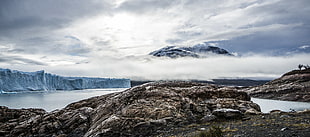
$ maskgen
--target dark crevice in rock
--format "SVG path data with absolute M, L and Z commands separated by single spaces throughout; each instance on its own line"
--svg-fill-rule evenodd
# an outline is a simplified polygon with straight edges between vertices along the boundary
M 70 104 L 66 108 L 48 113 L 43 110 L 37 109 L 25 109 L 21 110 L 15 109 L 9 109 L 5 107 L 0 107 L 0 134 L 7 136 L 100 136 L 150 136 L 155 135 L 162 131 L 175 127 L 184 126 L 188 124 L 205 122 L 220 118 L 225 118 L 229 119 L 242 117 L 244 113 L 260 113 L 260 109 L 258 105 L 250 101 L 250 97 L 244 92 L 240 92 L 237 88 L 220 86 L 190 82 L 157 82 L 144 84 L 121 92 L 91 98 Z

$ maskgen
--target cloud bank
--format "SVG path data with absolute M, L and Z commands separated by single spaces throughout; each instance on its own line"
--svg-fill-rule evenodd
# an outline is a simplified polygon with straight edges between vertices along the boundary
M 291 1 L 287 0 L 197 0 L 171 0 L 167 1 L 157 0 L 91 0 L 87 1 L 81 0 L 68 1 L 56 0 L 29 0 L 25 1 L 9 0 L 0 0 L 0 67 L 32 71 L 44 69 L 57 74 L 77 76 L 120 77 L 126 77 L 138 79 L 209 79 L 219 77 L 276 77 L 300 64 L 310 64 L 308 60 L 310 52 L 310 38 L 310 15 L 310 2 L 306 0 Z M 189 46 L 202 42 L 207 42 L 242 56 L 235 58 L 219 57 L 203 59 L 178 59 L 174 60 L 164 59 L 158 59 L 145 56 L 150 52 L 168 45 Z
M 93 61 L 74 64 L 63 62 L 63 65 L 56 65 L 56 67 L 45 66 L 37 63 L 32 63 L 32 65 L 20 65 L 22 64 L 12 65 L 6 64 L 0 60 L 0 65 L 3 66 L 20 70 L 32 71 L 38 68 L 47 70 L 49 72 L 67 76 L 79 76 L 102 77 L 123 77 L 130 78 L 134 80 L 189 80 L 193 79 L 204 80 L 208 80 L 216 78 L 239 78 L 262 79 L 273 79 L 279 77 L 286 72 L 293 69 L 297 69 L 297 64 L 310 64 L 309 60 L 310 56 L 309 54 L 303 54 L 299 55 L 289 56 L 284 57 L 280 56 L 277 57 L 273 56 L 263 56 L 233 57 L 216 57 L 196 59 L 197 58 L 180 58 L 176 59 L 162 58 L 157 58 L 144 56 L 140 57 L 115 58 L 107 57 L 100 59 L 94 59 Z

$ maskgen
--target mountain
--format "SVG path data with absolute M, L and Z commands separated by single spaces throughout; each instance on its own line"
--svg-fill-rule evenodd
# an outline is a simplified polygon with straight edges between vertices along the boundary
M 203 44 L 198 44 L 191 47 L 184 47 L 170 46 L 162 48 L 158 50 L 154 51 L 148 54 L 150 55 L 158 57 L 168 57 L 172 58 L 185 57 L 195 57 L 195 58 L 212 56 L 217 55 L 221 55 L 232 56 L 234 55 L 230 53 L 226 50 L 218 47 L 212 46 L 210 46 L 206 43 L 201 43 Z
M 250 96 L 254 97 L 270 99 L 282 100 L 291 101 L 295 101 L 310 102 L 310 69 L 308 68 L 309 69 L 298 70 L 294 70 L 290 72 L 286 73 L 281 77 L 265 84 L 260 86 L 252 87 L 244 89 L 243 91 L 248 93 Z
M 148 54 L 151 55 L 158 57 L 162 57 L 164 56 L 172 58 L 183 57 L 197 57 L 195 58 L 199 57 L 199 55 L 191 51 L 186 50 L 180 47 L 172 46 L 167 46 L 169 47 L 165 47 L 161 49 L 154 51 Z
M 0 92 L 19 91 L 35 91 L 58 90 L 68 90 L 83 89 L 106 88 L 130 88 L 130 79 L 121 79 L 103 78 L 99 78 L 77 77 L 65 77 L 43 72 L 45 71 L 29 72 L 24 72 L 15 70 L 5 69 L 0 69 Z

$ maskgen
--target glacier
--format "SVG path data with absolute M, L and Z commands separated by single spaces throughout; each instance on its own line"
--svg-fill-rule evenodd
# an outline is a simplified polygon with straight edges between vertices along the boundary
M 43 70 L 35 72 L 24 72 L 15 70 L 5 69 L 0 68 L 0 93 L 10 92 L 23 91 L 39 91 L 62 90 L 76 90 L 85 89 L 108 88 L 129 88 L 131 87 L 130 83 L 130 79 L 120 78 L 121 79 L 113 78 L 101 78 L 79 77 L 68 77 L 60 76 L 53 74 L 47 73 Z

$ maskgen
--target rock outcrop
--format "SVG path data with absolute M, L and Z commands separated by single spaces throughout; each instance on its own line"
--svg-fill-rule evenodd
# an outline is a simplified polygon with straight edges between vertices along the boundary
M 284 100 L 289 101 L 295 101 L 310 102 L 310 69 L 307 69 L 303 70 L 294 70 L 285 74 L 281 77 L 272 81 L 269 82 L 263 85 L 254 87 L 247 88 L 241 91 L 247 92 L 250 96 L 255 97 L 270 99 Z
M 134 87 L 119 93 L 115 93 L 91 98 L 70 104 L 66 108 L 48 113 L 40 109 L 9 109 L 6 107 L 0 107 L 0 136 L 93 136 L 152 136 L 168 130 L 172 128 L 194 123 L 200 123 L 209 121 L 220 118 L 240 118 L 243 114 L 249 110 L 259 113 L 261 108 L 251 101 L 249 96 L 244 92 L 239 92 L 236 88 L 188 82 L 158 82 L 156 83 L 149 83 Z

